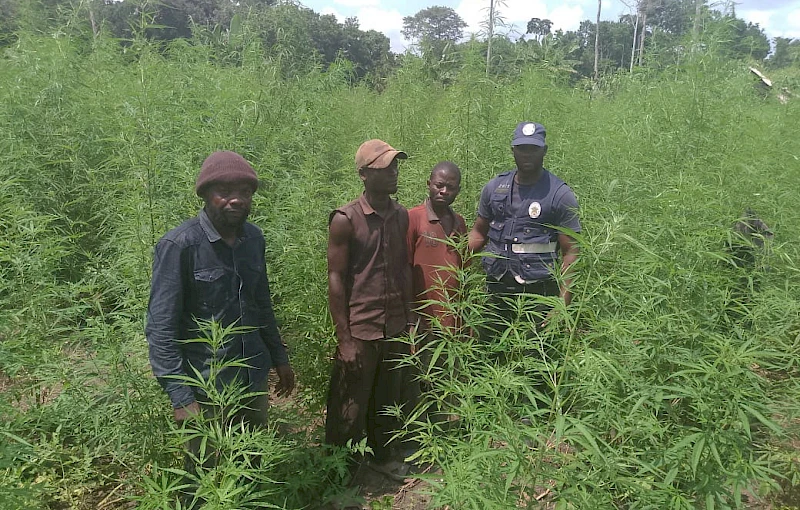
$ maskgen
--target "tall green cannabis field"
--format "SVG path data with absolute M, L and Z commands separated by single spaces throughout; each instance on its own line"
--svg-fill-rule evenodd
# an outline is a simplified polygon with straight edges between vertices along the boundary
M 800 197 L 800 103 L 780 104 L 755 94 L 746 68 L 699 55 L 679 68 L 616 77 L 593 95 L 568 87 L 542 70 L 532 70 L 511 81 L 486 79 L 480 63 L 469 63 L 447 88 L 433 82 L 411 61 L 379 92 L 350 83 L 346 64 L 287 81 L 257 46 L 242 47 L 237 66 L 222 65 L 211 47 L 179 41 L 161 49 L 136 39 L 123 50 L 110 40 L 25 36 L 0 59 L 0 508 L 118 508 L 135 501 L 142 508 L 172 508 L 180 481 L 180 436 L 172 429 L 168 402 L 149 373 L 143 327 L 154 241 L 202 207 L 192 185 L 202 160 L 213 150 L 236 150 L 253 163 L 262 180 L 251 219 L 265 231 L 274 299 L 302 391 L 272 415 L 289 431 L 243 436 L 240 444 L 207 430 L 232 460 L 208 482 L 218 508 L 311 508 L 343 490 L 343 461 L 317 447 L 334 336 L 326 305 L 327 213 L 361 192 L 352 157 L 360 142 L 378 136 L 410 154 L 401 167 L 399 200 L 410 208 L 425 198 L 425 180 L 432 165 L 445 158 L 459 163 L 465 176 L 456 209 L 472 221 L 481 187 L 495 174 L 511 168 L 510 135 L 519 120 L 536 120 L 548 127 L 548 167 L 570 183 L 580 200 L 583 231 L 572 306 L 560 309 L 540 338 L 540 355 L 529 354 L 529 303 L 519 302 L 520 317 L 496 345 L 480 345 L 467 334 L 445 337 L 433 346 L 448 368 L 422 367 L 433 388 L 424 405 L 442 408 L 458 426 L 430 423 L 420 409 L 408 416 L 408 432 L 422 440 L 421 458 L 438 463 L 443 473 L 429 484 L 433 506 L 459 509 L 534 508 L 548 501 L 558 508 L 727 508 L 788 496 L 798 478 L 797 455 L 790 447 L 797 433 L 800 338 Z M 732 224 L 750 206 L 776 233 L 751 269 L 736 268 L 723 248 Z M 457 305 L 471 327 L 485 317 L 480 273 L 472 268 L 461 275 L 463 298 Z M 491 350 L 509 353 L 507 363 L 494 363 Z M 735 298 L 743 281 L 746 299 Z

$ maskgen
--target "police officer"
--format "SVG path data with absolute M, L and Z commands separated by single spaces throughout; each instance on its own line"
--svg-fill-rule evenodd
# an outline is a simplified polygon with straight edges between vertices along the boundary
M 571 300 L 569 267 L 577 258 L 578 246 L 568 233 L 553 227 L 563 227 L 568 231 L 581 232 L 577 199 L 568 185 L 543 167 L 543 161 L 547 151 L 545 127 L 538 123 L 522 121 L 515 129 L 511 143 L 516 169 L 499 175 L 490 181 L 482 190 L 477 216 L 469 237 L 469 248 L 474 251 L 485 249 L 494 256 L 483 258 L 482 263 L 487 275 L 487 288 L 493 301 L 505 319 L 512 320 L 513 310 L 499 297 L 520 294 L 535 294 L 547 296 L 561 296 L 568 305 Z M 560 287 L 554 274 L 558 269 L 563 276 Z

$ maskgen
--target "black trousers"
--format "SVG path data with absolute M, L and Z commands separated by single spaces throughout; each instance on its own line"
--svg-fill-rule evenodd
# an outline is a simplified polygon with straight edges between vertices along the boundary
M 517 319 L 517 308 L 509 298 L 519 295 L 560 296 L 560 287 L 555 279 L 542 280 L 533 283 L 519 284 L 511 274 L 507 273 L 499 280 L 487 276 L 487 290 L 489 294 L 489 303 L 493 314 L 481 336 L 486 342 L 493 336 L 501 334 L 507 327 L 511 323 Z M 539 305 L 533 311 L 544 317 L 549 310 L 547 306 Z M 535 324 L 536 328 L 541 325 L 541 320 Z
M 560 296 L 560 288 L 556 280 L 549 279 L 526 284 L 519 284 L 508 272 L 502 279 L 498 280 L 487 278 L 487 289 L 489 293 L 489 302 L 492 312 L 480 336 L 483 341 L 491 345 L 503 334 L 510 324 L 517 322 L 519 310 L 513 298 L 521 295 Z M 555 359 L 558 355 L 554 346 L 542 343 L 534 332 L 541 326 L 551 308 L 543 304 L 537 304 L 532 310 L 537 317 L 530 325 L 527 345 L 521 353 L 525 358 L 534 359 Z M 542 373 L 537 371 L 531 372 L 520 368 L 519 373 L 531 378 L 531 382 L 534 389 L 544 396 L 544 403 L 534 402 L 536 406 L 547 405 L 547 401 L 553 396 L 550 386 L 542 377 Z M 496 351 L 491 357 L 494 361 L 504 364 L 508 362 L 510 353 L 506 351 Z

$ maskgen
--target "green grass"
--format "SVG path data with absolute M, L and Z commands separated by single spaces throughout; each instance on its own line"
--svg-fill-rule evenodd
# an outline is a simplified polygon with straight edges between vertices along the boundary
M 326 305 L 326 226 L 329 212 L 361 192 L 352 157 L 360 142 L 377 136 L 408 152 L 410 159 L 401 165 L 399 201 L 413 207 L 425 196 L 425 180 L 433 163 L 448 158 L 463 167 L 463 188 L 454 208 L 472 222 L 482 184 L 513 165 L 508 142 L 517 121 L 538 120 L 548 127 L 547 167 L 571 184 L 581 202 L 583 228 L 573 304 L 541 335 L 551 357 L 524 355 L 529 345 L 524 320 L 492 347 L 462 336 L 444 339 L 441 352 L 459 369 L 432 373 L 432 384 L 459 425 L 449 430 L 409 427 L 424 442 L 422 456 L 443 466 L 443 482 L 432 482 L 433 505 L 464 509 L 536 507 L 538 495 L 562 508 L 722 508 L 743 506 L 742 491 L 789 504 L 798 471 L 791 440 L 797 437 L 797 361 L 800 348 L 800 277 L 796 241 L 800 236 L 798 103 L 782 104 L 756 95 L 745 66 L 700 55 L 679 68 L 616 77 L 593 95 L 561 86 L 542 69 L 530 69 L 513 80 L 485 78 L 480 63 L 468 61 L 449 87 L 431 82 L 412 60 L 378 92 L 349 84 L 345 68 L 288 79 L 255 49 L 245 53 L 238 67 L 211 64 L 208 48 L 180 42 L 162 50 L 138 40 L 124 51 L 102 38 L 93 46 L 79 39 L 24 36 L 0 58 L 0 439 L 0 499 L 2 508 L 95 508 L 135 498 L 143 508 L 168 508 L 179 476 L 180 446 L 172 436 L 169 403 L 149 373 L 143 329 L 153 242 L 202 206 L 191 190 L 202 159 L 216 149 L 236 150 L 253 163 L 264 184 L 255 198 L 252 220 L 265 231 L 274 302 L 301 386 L 297 407 L 277 408 L 275 418 L 289 423 L 290 434 L 245 436 L 235 447 L 254 447 L 275 461 L 264 500 L 282 508 L 306 508 L 342 488 L 342 457 L 326 457 L 318 445 L 320 431 L 303 427 L 320 421 L 335 338 Z M 722 248 L 732 222 L 750 206 L 774 229 L 775 238 L 750 276 L 726 262 Z M 474 268 L 464 275 L 463 312 L 473 326 L 484 316 L 481 274 Z M 733 287 L 743 275 L 760 281 L 738 321 L 727 314 Z M 252 468 L 234 463 L 216 481 L 250 476 Z M 492 349 L 512 353 L 506 365 L 486 361 Z M 236 495 L 237 486 L 218 483 L 220 502 Z M 218 508 L 253 508 L 253 501 L 243 497 Z M 531 393 L 544 378 L 552 382 L 549 392 Z M 519 416 L 534 416 L 532 426 L 519 426 Z

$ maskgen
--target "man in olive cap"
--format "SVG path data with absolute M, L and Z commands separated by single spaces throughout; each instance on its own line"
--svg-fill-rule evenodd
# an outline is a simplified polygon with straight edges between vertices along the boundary
M 232 418 L 257 426 L 267 425 L 267 374 L 274 366 L 279 377 L 278 394 L 289 394 L 294 386 L 294 375 L 278 330 L 272 306 L 265 262 L 265 242 L 261 229 L 247 221 L 253 196 L 259 184 L 255 171 L 245 159 L 233 152 L 223 151 L 211 154 L 204 162 L 196 181 L 196 192 L 206 204 L 196 217 L 186 221 L 163 236 L 155 248 L 151 291 L 147 315 L 146 335 L 149 346 L 149 357 L 153 372 L 171 400 L 175 420 L 180 422 L 203 411 L 207 415 L 214 410 L 201 388 L 187 384 L 177 376 L 195 377 L 195 370 L 208 379 L 212 361 L 238 361 L 240 366 L 227 366 L 217 373 L 214 383 L 218 389 L 240 384 L 246 394 L 256 392 Z M 202 325 L 213 320 L 225 327 L 236 326 L 244 329 L 227 338 L 222 347 L 213 353 L 205 343 L 188 341 L 203 337 Z M 198 437 L 187 446 L 195 454 L 200 446 Z M 195 470 L 191 460 L 187 455 L 187 471 Z
M 390 197 L 397 191 L 399 159 L 406 159 L 408 155 L 375 138 L 362 144 L 356 154 L 356 169 L 364 185 L 364 191 L 361 197 L 330 213 L 328 247 L 329 307 L 335 326 L 338 341 L 327 404 L 326 443 L 345 447 L 348 441 L 356 444 L 365 437 L 374 454 L 375 465 L 384 465 L 391 460 L 390 448 L 387 443 L 402 424 L 381 412 L 385 407 L 395 405 L 413 406 L 412 381 L 407 380 L 407 372 L 398 368 L 394 360 L 408 349 L 407 345 L 393 340 L 409 331 L 416 323 L 416 316 L 411 309 L 411 274 L 407 256 L 406 237 L 409 222 L 407 210 Z

